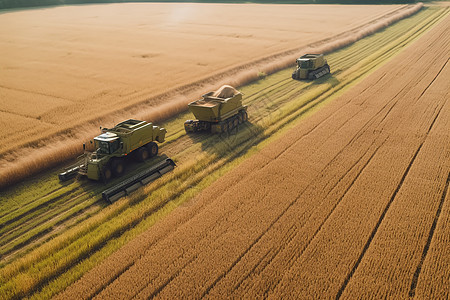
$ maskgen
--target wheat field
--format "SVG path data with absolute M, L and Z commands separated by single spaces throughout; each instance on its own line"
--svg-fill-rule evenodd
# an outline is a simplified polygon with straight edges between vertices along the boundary
M 74 157 L 82 151 L 82 144 L 97 134 L 99 126 L 108 127 L 124 119 L 135 118 L 159 122 L 186 110 L 186 104 L 206 90 L 214 89 L 224 83 L 240 86 L 258 78 L 258 73 L 270 73 L 293 64 L 295 58 L 315 45 L 312 51 L 324 51 L 320 45 L 327 45 L 329 51 L 350 43 L 418 10 L 422 6 L 378 5 L 367 9 L 363 6 L 261 5 L 128 3 L 118 4 L 60 7 L 3 13 L 0 19 L 0 117 L 0 188 Z
M 435 7 L 424 9 L 412 16 L 340 50 L 326 54 L 333 74 L 313 82 L 292 81 L 290 67 L 241 88 L 251 118 L 247 124 L 231 135 L 186 135 L 182 123 L 192 115 L 183 113 L 162 123 L 168 130 L 166 142 L 160 148 L 161 154 L 171 156 L 179 165 L 173 172 L 109 206 L 101 199 L 101 191 L 118 182 L 114 180 L 106 186 L 81 179 L 61 184 L 57 178 L 58 169 L 43 172 L 1 193 L 0 220 L 0 298 L 89 298 L 203 296 L 213 298 L 222 295 L 238 297 L 276 297 L 291 292 L 300 295 L 313 295 L 377 297 L 396 295 L 421 298 L 446 297 L 448 255 L 446 250 L 448 243 L 448 133 L 448 62 L 448 21 L 449 9 Z M 360 289 L 371 281 L 375 270 L 384 281 L 373 283 L 373 289 L 365 291 Z M 130 176 L 150 166 L 152 162 L 130 167 Z M 302 278 L 315 284 L 295 284 L 294 278 Z M 338 38 L 321 45 L 332 50 Z M 413 244 L 410 248 L 398 249 L 404 242 Z M 384 256 L 385 245 L 391 245 L 389 255 Z M 430 198 L 426 203 L 410 199 Z M 432 55 L 417 58 L 424 51 Z
M 449 211 L 450 156 L 450 94 L 449 75 L 450 25 L 448 17 L 424 37 L 352 89 L 282 136 L 200 193 L 188 206 L 178 209 L 139 238 L 140 255 L 118 273 L 111 271 L 137 249 L 125 247 L 66 291 L 61 297 L 88 296 L 82 290 L 91 288 L 93 276 L 98 276 L 102 284 L 95 299 L 124 298 L 214 298 L 226 296 L 232 298 L 312 298 L 402 298 L 445 299 L 449 297 L 448 215 Z M 424 77 L 417 69 L 428 69 Z

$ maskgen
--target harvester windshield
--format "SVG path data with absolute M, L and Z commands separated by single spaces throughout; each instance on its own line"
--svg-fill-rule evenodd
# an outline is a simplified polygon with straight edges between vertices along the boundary
M 115 151 L 119 149 L 119 141 L 117 138 L 116 140 L 110 141 L 98 141 L 98 148 L 97 152 L 99 153 L 106 154 L 111 154 L 115 152 Z
M 313 67 L 312 61 L 310 60 L 302 59 L 298 59 L 297 62 L 299 67 L 304 69 L 308 69 Z
M 108 134 L 112 135 L 108 132 L 107 134 L 103 134 L 95 138 L 94 139 L 98 154 L 111 154 L 118 150 L 120 145 L 119 139 L 114 133 L 114 137 L 109 136 L 105 136 Z

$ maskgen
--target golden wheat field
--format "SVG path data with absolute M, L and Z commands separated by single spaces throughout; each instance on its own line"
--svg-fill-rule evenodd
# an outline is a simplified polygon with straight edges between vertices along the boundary
M 0 133 L 0 299 L 380 299 L 448 299 L 450 282 L 450 19 L 450 6 L 443 1 L 431 4 L 358 6 L 316 5 L 146 4 L 142 3 L 66 6 L 0 12 L 0 124 L 7 130 Z M 80 150 L 85 139 L 99 134 L 98 125 L 108 126 L 128 118 L 142 118 L 168 129 L 164 143 L 160 144 L 158 156 L 141 163 L 126 159 L 126 174 L 106 182 L 89 180 L 81 176 L 61 182 L 57 176 Z M 185 105 L 224 83 L 234 85 L 241 93 L 250 119 L 227 133 L 185 133 L 183 122 L 193 117 Z M 170 156 L 177 165 L 172 171 L 111 203 L 101 197 L 104 191 L 134 177 Z M 325 53 L 332 73 L 310 82 L 291 79 L 295 58 L 307 52 Z
M 414 298 L 421 299 L 448 299 L 450 282 L 449 226 L 450 210 L 450 21 L 448 17 L 395 58 L 333 102 L 293 128 L 285 134 L 218 180 L 192 200 L 110 257 L 59 296 L 103 299 L 124 298 L 146 299 L 151 298 L 222 298 L 274 299 L 287 298 L 306 299 L 331 298 L 342 299 Z
M 2 152 L 46 134 L 107 115 L 178 86 L 194 82 L 240 64 L 336 35 L 398 8 L 398 6 L 374 6 L 370 10 L 357 6 L 344 7 L 332 6 L 318 8 L 314 6 L 257 5 L 194 4 L 114 4 L 71 7 L 60 7 L 2 14 L 0 18 L 0 66 L 2 70 L 0 81 L 1 140 L 0 147 Z
M 239 85 L 246 82 L 267 64 L 266 58 L 292 50 L 304 48 L 313 43 L 332 39 L 360 28 L 369 31 L 375 21 L 384 22 L 386 17 L 400 13 L 408 8 L 400 5 L 354 6 L 326 5 L 318 7 L 313 5 L 254 5 L 129 3 L 47 8 L 3 13 L 0 17 L 0 141 L 0 181 L 5 185 L 7 180 L 35 172 L 44 165 L 62 161 L 80 152 L 82 142 L 94 135 L 98 126 L 109 126 L 131 116 L 156 121 L 164 119 L 186 109 L 186 104 L 203 91 L 223 82 Z M 291 65 L 300 52 L 295 50 L 283 65 Z M 280 69 L 281 60 L 277 58 L 277 63 L 267 70 Z

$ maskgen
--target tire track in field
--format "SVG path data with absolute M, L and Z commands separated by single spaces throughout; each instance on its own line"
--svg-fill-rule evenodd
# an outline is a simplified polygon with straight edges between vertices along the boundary
M 450 57 L 443 65 L 439 71 L 433 79 L 427 86 L 419 96 L 416 102 L 421 98 L 435 81 L 436 80 L 447 65 L 450 59 Z M 438 116 L 440 114 L 437 114 L 433 122 L 430 126 L 430 130 L 432 126 L 433 126 L 434 122 Z
M 349 282 L 362 260 L 378 230 L 385 217 L 387 212 L 394 201 L 404 182 L 420 151 L 442 110 L 446 102 L 445 100 L 434 117 L 426 132 L 425 136 L 415 152 L 391 197 L 380 216 L 362 250 L 362 251 L 351 270 L 347 275 L 336 296 L 335 299 L 340 299 Z M 409 294 L 411 298 L 414 296 L 415 288 L 417 284 L 417 280 L 420 273 L 421 267 L 426 256 L 440 213 L 448 186 L 449 178 L 447 178 L 447 182 L 439 206 L 438 210 L 429 234 L 428 239 L 423 252 L 421 260 L 414 275 Z M 448 63 L 449 58 L 426 87 L 415 101 L 417 103 L 434 82 Z M 398 94 L 393 98 L 397 98 Z M 391 108 L 388 113 L 393 109 Z
M 59 189 L 39 198 L 32 202 L 36 202 L 44 198 L 49 198 L 49 200 L 39 204 L 26 211 L 6 220 L 0 224 L 0 233 L 3 228 L 11 224 L 20 220 L 25 217 L 27 217 L 31 214 L 42 209 L 49 205 L 49 204 L 54 203 L 68 195 L 77 191 L 78 189 L 66 191 L 59 195 L 51 199 L 51 195 L 57 192 Z M 18 207 L 16 210 L 17 210 L 23 207 Z M 5 216 L 9 215 L 10 214 L 5 214 Z
M 65 227 L 69 224 L 78 222 L 84 219 L 85 212 L 89 211 L 98 206 L 97 211 L 101 209 L 103 203 L 102 199 L 99 199 L 86 205 L 82 205 L 85 200 L 77 204 L 83 207 L 75 211 L 70 212 L 74 207 L 68 207 L 56 215 L 49 216 L 49 218 L 41 219 L 51 212 L 39 216 L 40 220 L 36 221 L 32 219 L 4 234 L 4 235 L 9 237 L 2 240 L 2 245 L 0 248 L 0 258 L 5 262 L 9 261 L 8 257 L 12 257 L 15 253 L 22 252 L 18 250 L 25 250 L 29 248 L 38 240 L 48 239 L 53 235 L 61 230 L 61 227 Z M 40 225 L 44 226 L 49 223 L 54 223 L 49 227 L 45 227 L 26 239 L 17 244 L 5 251 L 1 250 L 3 248 L 22 238 L 22 235 L 17 235 L 16 231 L 20 230 L 19 234 L 28 233 L 26 232 L 35 230 Z M 86 195 L 86 193 L 84 193 L 72 199 L 76 199 Z M 11 234 L 15 234 L 18 236 L 11 236 Z M 60 216 L 65 214 L 65 216 Z
M 350 272 L 345 279 L 336 296 L 335 299 L 340 299 L 343 291 L 344 291 L 349 281 L 358 267 L 362 259 L 370 245 L 376 233 L 388 210 L 395 198 L 398 192 L 402 186 L 419 152 L 422 147 L 424 142 L 422 142 L 419 147 L 416 151 L 403 174 L 401 179 L 395 190 L 388 203 L 385 207 L 374 228 L 369 236 L 369 238 L 363 248 L 361 253 L 356 262 L 352 268 Z
M 414 297 L 416 288 L 423 264 L 428 253 L 429 248 L 431 244 L 437 224 L 441 214 L 442 208 L 448 191 L 450 180 L 450 172 L 447 178 L 445 187 L 442 193 L 438 208 L 428 235 L 427 241 L 423 250 L 421 258 L 419 263 L 414 273 L 410 288 L 409 295 L 410 297 Z

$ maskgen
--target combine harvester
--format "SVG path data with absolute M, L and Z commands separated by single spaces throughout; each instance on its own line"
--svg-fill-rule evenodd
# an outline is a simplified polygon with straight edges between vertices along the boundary
M 160 143 L 164 142 L 166 130 L 147 122 L 131 119 L 120 123 L 111 129 L 103 128 L 102 132 L 99 136 L 95 137 L 93 143 L 96 150 L 92 152 L 87 151 L 84 144 L 85 153 L 79 159 L 78 163 L 59 174 L 59 178 L 62 182 L 68 180 L 78 175 L 87 177 L 92 180 L 101 180 L 106 183 L 114 176 L 119 177 L 123 175 L 125 171 L 125 165 L 127 156 L 132 155 L 139 161 L 143 161 L 158 154 L 158 146 L 155 141 Z M 137 174 L 106 190 L 102 194 L 103 198 L 109 202 L 113 202 L 141 186 L 150 182 L 175 168 L 175 164 L 169 157 L 163 161 Z
M 188 104 L 189 109 L 197 119 L 185 121 L 184 125 L 187 133 L 203 131 L 209 131 L 213 133 L 217 133 L 228 132 L 237 127 L 248 119 L 247 110 L 247 106 L 242 106 L 242 93 L 241 93 L 229 85 L 224 85 L 219 90 L 210 92 L 202 96 L 202 99 L 192 102 Z
M 302 56 L 296 60 L 297 64 L 297 68 L 292 74 L 292 78 L 297 80 L 304 79 L 312 80 L 317 79 L 325 75 L 330 73 L 330 68 L 328 64 L 326 59 L 324 58 L 323 54 L 307 54 Z

